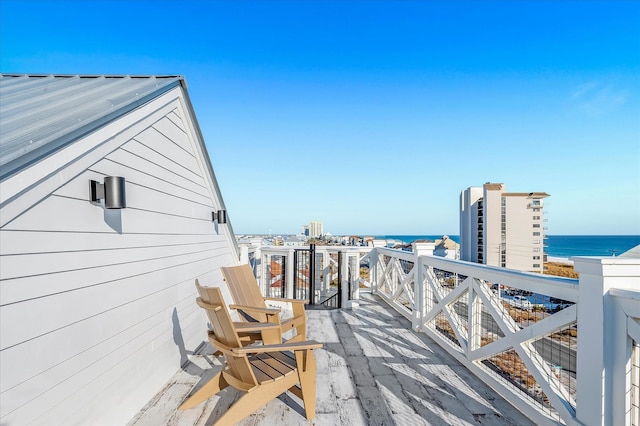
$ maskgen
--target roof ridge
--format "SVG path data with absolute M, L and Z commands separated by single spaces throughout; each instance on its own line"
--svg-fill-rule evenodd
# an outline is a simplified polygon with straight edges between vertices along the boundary
M 110 78 L 123 78 L 127 77 L 132 78 L 175 78 L 184 79 L 184 76 L 179 74 L 61 74 L 51 73 L 47 74 L 43 73 L 0 73 L 0 76 L 5 77 L 34 77 L 38 78 L 47 77 L 52 77 L 69 78 L 73 77 L 86 78 L 97 78 L 101 77 Z

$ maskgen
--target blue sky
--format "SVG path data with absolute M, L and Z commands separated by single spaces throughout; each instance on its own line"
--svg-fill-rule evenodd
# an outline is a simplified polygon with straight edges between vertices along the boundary
M 337 234 L 458 234 L 459 194 L 465 187 L 503 181 L 511 192 L 545 191 L 551 195 L 545 202 L 549 234 L 640 234 L 640 1 L 319 1 L 54 1 L 2 0 L 0 4 L 0 68 L 1 72 L 91 74 L 181 74 L 185 77 L 235 233 L 294 233 L 311 220 L 323 221 L 325 231 Z

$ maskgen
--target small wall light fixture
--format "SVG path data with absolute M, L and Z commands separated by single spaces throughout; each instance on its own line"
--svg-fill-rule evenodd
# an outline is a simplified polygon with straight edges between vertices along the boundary
M 212 212 L 212 221 L 216 221 L 220 224 L 226 224 L 227 222 L 227 214 L 226 210 L 219 210 L 216 212 Z
M 94 180 L 90 180 L 90 197 L 92 202 L 97 202 L 103 198 L 105 201 L 105 208 L 110 209 L 121 209 L 126 208 L 125 179 L 124 177 L 119 177 L 109 176 L 104 178 L 104 183 L 102 184 Z

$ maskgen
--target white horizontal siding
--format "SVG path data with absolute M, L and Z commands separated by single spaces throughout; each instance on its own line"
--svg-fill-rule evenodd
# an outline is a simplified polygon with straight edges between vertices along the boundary
M 180 308 L 180 316 L 196 311 L 193 292 L 194 287 L 192 278 L 109 310 L 103 310 L 96 315 L 87 317 L 41 336 L 0 352 L 1 360 L 8 363 L 24 362 L 24 369 L 12 370 L 2 379 L 2 392 L 20 386 L 29 386 L 37 376 L 46 372 L 65 375 L 67 366 L 70 370 L 79 367 L 83 368 L 98 359 L 115 350 L 131 339 L 140 340 L 141 335 L 159 324 L 168 325 L 166 311 L 174 308 Z M 56 347 L 61 341 L 66 344 L 41 359 L 43 355 L 36 350 L 44 343 Z M 83 339 L 76 339 L 77 335 L 87 328 L 95 331 Z M 212 276 L 214 271 L 197 274 L 201 277 Z M 137 317 L 137 322 L 131 322 L 132 315 Z M 137 315 L 137 312 L 145 312 L 147 315 Z
M 188 153 L 175 144 L 167 144 L 168 139 L 154 128 L 151 128 L 136 136 L 135 140 L 140 143 L 136 145 L 141 150 L 142 147 L 147 148 L 141 153 L 147 158 L 151 155 L 154 163 L 161 165 L 170 169 L 173 168 L 175 173 L 183 176 L 195 182 L 200 182 L 204 183 L 201 176 L 193 171 L 197 164 L 195 158 L 192 154 Z M 159 153 L 159 147 L 171 147 L 171 149 L 164 150 Z M 128 147 L 123 147 L 130 151 L 134 148 Z
M 5 305 L 0 313 L 0 322 L 12 324 L 11 328 L 3 332 L 0 338 L 0 350 L 13 346 L 97 314 L 116 308 L 136 299 L 143 298 L 155 292 L 162 291 L 187 274 L 186 270 L 196 261 L 205 262 L 212 257 L 208 252 L 189 254 L 163 259 L 162 258 L 144 262 L 136 262 L 131 264 L 132 272 L 137 272 L 143 268 L 136 266 L 142 263 L 144 268 L 152 271 L 110 281 L 100 284 L 76 288 L 46 296 Z M 86 274 L 91 273 L 98 275 L 109 274 L 109 270 L 128 270 L 130 265 L 116 265 L 80 270 Z M 82 275 L 70 273 L 61 273 L 51 277 L 52 280 L 65 281 L 65 275 Z
M 205 337 L 206 320 L 195 304 L 195 278 L 209 285 L 224 286 L 218 267 L 236 263 L 236 256 L 226 227 L 211 222 L 211 212 L 221 208 L 221 198 L 205 164 L 191 124 L 180 117 L 189 117 L 179 88 L 157 99 L 155 108 L 147 106 L 122 119 L 122 128 L 111 122 L 107 133 L 98 131 L 59 156 L 60 165 L 48 158 L 49 172 L 40 163 L 36 172 L 26 169 L 22 185 L 33 175 L 37 180 L 19 190 L 20 181 L 12 179 L 9 187 L 16 197 L 4 200 L 0 233 L 0 377 L 0 423 L 5 424 L 111 424 L 124 423 L 151 398 Z M 126 177 L 127 209 L 110 211 L 88 201 L 90 179 L 101 180 L 109 174 Z
M 95 233 L 89 234 L 85 233 L 57 232 L 52 237 L 51 233 L 35 231 L 31 232 L 0 230 L 0 238 L 3 242 L 0 246 L 0 255 L 45 253 L 54 252 L 75 252 L 89 250 L 107 250 L 133 248 L 142 248 L 199 244 L 211 241 L 211 235 L 153 234 L 130 234 L 125 241 L 114 239 L 108 234 Z M 123 243 L 129 244 L 123 247 Z
M 51 407 L 68 398 L 76 400 L 79 394 L 84 394 L 91 382 L 103 380 L 114 380 L 120 368 L 147 370 L 146 362 L 153 362 L 152 357 L 159 356 L 167 357 L 172 360 L 172 371 L 179 369 L 182 349 L 175 344 L 163 353 L 157 348 L 174 341 L 174 337 L 185 333 L 175 330 L 176 326 L 189 330 L 189 325 L 195 325 L 189 319 L 194 315 L 198 320 L 195 328 L 203 328 L 201 315 L 194 307 L 193 294 L 189 294 L 181 300 L 177 300 L 172 306 L 163 306 L 163 298 L 159 296 L 151 298 L 143 303 L 135 303 L 94 321 L 93 327 L 104 326 L 103 322 L 109 320 L 117 321 L 111 327 L 122 326 L 119 332 L 88 347 L 79 347 L 77 336 L 90 324 L 75 325 L 69 333 L 61 333 L 48 339 L 54 348 L 63 343 L 73 349 L 73 354 L 41 371 L 18 382 L 12 381 L 12 386 L 7 394 L 16 395 L 11 400 L 12 406 L 6 407 L 12 410 L 17 410 L 14 414 L 22 418 L 24 414 L 30 416 L 34 403 L 46 409 L 40 411 L 44 414 Z M 153 313 L 132 326 L 119 317 L 130 318 L 135 316 L 141 310 Z M 132 363 L 129 356 L 141 351 L 147 354 L 148 360 L 143 364 Z M 203 338 L 201 333 L 196 339 L 186 340 L 183 351 L 194 350 Z M 8 356 L 3 358 L 3 362 L 23 362 Z M 37 345 L 32 345 L 37 352 L 41 358 L 44 354 Z M 186 317 L 185 321 L 173 321 L 174 309 L 177 318 Z M 184 283 L 183 288 L 188 290 L 193 288 L 193 283 Z M 37 395 L 30 392 L 33 388 L 39 389 Z M 38 364 L 38 359 L 33 357 L 32 361 Z
M 118 151 L 106 158 L 119 165 L 131 164 L 133 170 L 142 170 L 146 173 L 160 180 L 204 197 L 208 197 L 204 183 L 199 179 L 190 174 L 185 173 L 185 170 L 181 168 L 171 161 L 145 146 L 134 140 L 128 143 L 123 149 Z M 108 167 L 108 164 L 101 164 L 101 167 Z
M 190 217 L 175 215 L 169 212 L 149 211 L 131 207 L 121 210 L 106 210 L 101 207 L 92 205 L 86 200 L 51 196 L 39 203 L 37 209 L 30 210 L 9 224 L 4 229 L 15 230 L 58 231 L 62 229 L 68 232 L 103 232 L 121 234 L 135 233 L 178 234 L 212 234 L 216 228 L 215 224 L 211 221 L 211 210 L 202 209 L 199 217 Z M 48 216 L 43 216 L 41 210 L 52 212 L 66 211 L 64 216 L 52 220 Z
M 136 412 L 141 408 L 138 401 L 133 400 L 128 397 L 139 393 L 139 388 L 152 389 L 162 389 L 166 384 L 168 379 L 157 375 L 151 375 L 136 366 L 143 363 L 148 371 L 164 370 L 169 365 L 180 363 L 175 355 L 176 342 L 172 340 L 166 340 L 164 344 L 155 341 L 153 347 L 148 344 L 128 357 L 128 363 L 120 363 L 109 370 L 108 374 L 89 384 L 85 392 L 78 393 L 74 396 L 82 405 L 75 404 L 76 400 L 68 400 L 51 410 L 51 414 L 67 419 L 63 423 L 68 424 L 76 421 L 82 424 L 91 424 L 91 420 L 95 417 L 91 407 L 98 406 L 103 403 L 102 394 L 114 395 L 114 405 L 119 408 L 110 412 L 101 418 L 102 424 L 117 424 L 122 423 L 122 415 L 118 410 L 125 412 Z M 195 331 L 195 335 L 182 335 L 185 341 L 202 340 L 202 312 L 197 312 L 199 319 L 196 324 L 184 324 L 180 321 L 180 326 Z M 164 336 L 173 332 L 172 330 L 167 328 L 159 333 Z M 44 425 L 49 424 L 46 418 L 42 418 L 36 423 Z M 194 351 L 196 347 L 187 347 L 188 351 Z M 97 392 L 103 389 L 102 393 Z
M 167 171 L 158 167 L 155 174 L 151 174 L 150 166 L 155 166 L 152 162 L 139 167 L 145 172 L 129 167 L 127 170 L 127 180 L 135 183 L 140 186 L 151 188 L 157 188 L 162 185 L 164 191 L 169 194 L 179 198 L 185 199 L 205 205 L 211 205 L 212 201 L 210 196 L 207 192 L 206 188 L 192 182 L 185 180 L 180 176 L 168 174 Z M 123 165 L 132 163 L 136 160 L 128 157 L 134 155 L 122 150 L 117 152 L 119 159 L 114 159 L 115 155 L 97 164 L 91 170 L 106 176 L 115 176 L 121 170 Z
M 173 110 L 165 116 L 178 128 L 186 133 L 188 132 L 185 128 L 182 116 L 177 108 Z
M 195 157 L 186 131 L 183 126 L 176 124 L 177 122 L 182 120 L 175 114 L 176 109 L 162 119 L 155 123 L 154 122 L 153 128 L 170 140 L 188 154 Z
M 46 275 L 50 280 L 55 279 L 54 274 L 65 274 L 75 271 L 89 270 L 101 275 L 101 269 L 111 270 L 115 266 L 119 266 L 123 269 L 128 269 L 128 264 L 140 264 L 146 261 L 159 261 L 164 262 L 172 258 L 185 259 L 191 259 L 193 254 L 198 253 L 192 249 L 180 247 L 169 249 L 160 246 L 160 248 L 115 250 L 111 254 L 100 251 L 85 251 L 77 252 L 70 256 L 68 252 L 33 254 L 18 256 L 6 256 L 2 257 L 3 280 L 7 282 L 27 278 Z M 24 299 L 36 298 L 57 292 L 34 292 L 18 297 L 12 294 L 13 299 L 3 299 L 2 304 L 5 305 L 18 302 Z M 12 290 L 10 286 L 4 289 L 8 292 Z M 64 265 L 64 270 L 59 269 Z M 207 256 L 206 251 L 203 255 Z
M 193 264 L 202 261 L 207 261 L 227 254 L 227 248 L 221 245 L 216 246 L 211 243 L 197 245 L 138 249 L 128 249 L 104 251 L 89 251 L 69 253 L 57 253 L 2 257 L 2 267 L 15 274 L 20 273 L 25 275 L 3 278 L 3 292 L 2 305 L 8 308 L 0 313 L 1 319 L 13 309 L 21 311 L 21 307 L 10 308 L 9 305 L 55 295 L 60 293 L 109 284 L 127 279 L 133 279 L 146 274 Z M 6 339 L 12 333 L 8 331 L 6 335 L 0 336 L 1 348 L 9 346 Z M 30 268 L 30 259 L 34 261 L 33 268 Z M 35 261 L 41 261 L 42 265 L 36 265 Z

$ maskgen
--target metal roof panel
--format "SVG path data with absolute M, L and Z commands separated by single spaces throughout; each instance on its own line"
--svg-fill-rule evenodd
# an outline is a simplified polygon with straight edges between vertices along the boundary
M 70 75 L 28 75 L 0 74 L 0 180 L 37 161 L 98 128 L 107 122 L 134 109 L 176 86 L 184 83 L 181 76 L 114 76 L 100 75 L 96 76 Z

